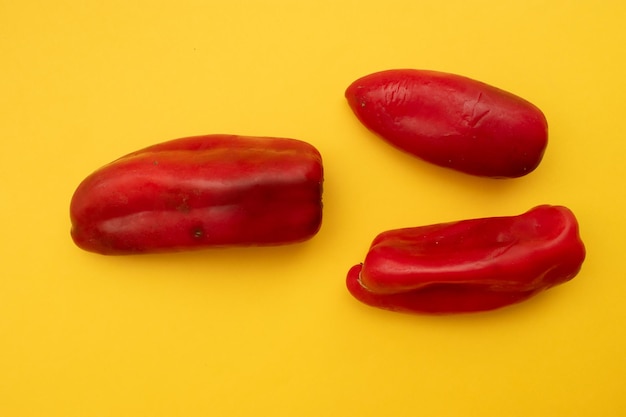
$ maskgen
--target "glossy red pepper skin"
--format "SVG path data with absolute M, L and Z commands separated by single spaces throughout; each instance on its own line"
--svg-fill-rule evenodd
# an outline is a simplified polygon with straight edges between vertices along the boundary
M 315 235 L 321 226 L 323 169 L 320 153 L 312 145 L 295 139 L 222 135 L 208 135 L 178 139 L 152 146 L 127 155 L 95 171 L 80 184 L 73 195 L 70 210 L 72 225 L 71 236 L 78 246 L 88 251 L 111 255 L 178 251 L 218 246 L 276 245 L 305 241 Z
M 388 310 L 412 313 L 437 314 L 465 313 L 492 310 L 523 301 L 547 289 L 572 279 L 579 271 L 585 258 L 585 248 L 579 234 L 577 220 L 571 211 L 565 207 L 544 205 L 536 207 L 519 216 L 482 218 L 383 232 L 374 239 L 364 262 L 351 268 L 347 277 L 347 287 L 354 297 L 366 304 Z
M 359 120 L 369 129 L 396 147 L 433 164 L 478 176 L 498 178 L 513 178 L 528 174 L 538 166 L 543 157 L 548 141 L 548 124 L 542 111 L 526 100 L 490 85 L 458 75 L 433 71 L 405 69 L 384 71 L 368 75 L 355 81 L 347 88 L 345 95 L 351 108 Z

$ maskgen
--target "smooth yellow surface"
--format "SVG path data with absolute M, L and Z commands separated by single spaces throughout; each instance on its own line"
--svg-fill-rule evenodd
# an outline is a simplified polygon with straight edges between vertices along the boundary
M 626 416 L 626 264 L 624 237 L 626 230 L 626 127 L 626 7 L 624 1 L 428 1 L 412 0 L 358 1 L 325 0 L 287 1 L 0 1 L 0 202 L 2 210 L 0 229 L 0 417 L 251 416 L 505 416 Z M 308 243 L 288 247 L 215 250 L 158 256 L 103 257 L 76 248 L 69 237 L 69 201 L 76 186 L 88 173 L 123 154 L 168 139 L 211 132 L 292 137 L 311 142 L 323 153 L 326 173 L 324 226 Z M 572 281 L 517 306 L 486 314 L 444 317 L 402 315 L 367 307 L 353 299 L 343 285 L 347 269 L 362 260 L 373 237 L 382 230 L 464 218 L 517 214 L 541 203 L 568 205 L 577 215 L 589 255 L 580 274 Z M 540 168 L 525 178 L 501 181 L 475 178 L 431 166 L 393 149 L 362 127 L 348 108 L 342 93 L 353 80 L 370 72 L 399 67 L 441 70 L 469 76 L 519 94 L 542 108 L 550 123 L 550 144 Z

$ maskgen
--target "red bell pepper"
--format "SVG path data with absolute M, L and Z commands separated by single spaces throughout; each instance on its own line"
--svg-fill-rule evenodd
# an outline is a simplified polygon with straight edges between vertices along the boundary
M 209 135 L 178 139 L 149 147 L 127 155 L 95 171 L 78 186 L 71 201 L 72 238 L 77 245 L 86 250 L 103 254 L 127 254 L 184 250 L 217 246 L 246 245 L 276 245 L 304 241 L 317 233 L 321 225 L 323 169 L 320 153 L 310 144 L 295 139 L 217 135 Z
M 579 271 L 585 258 L 585 250 L 575 216 L 565 207 L 543 205 L 517 216 L 475 219 L 383 232 L 375 238 L 364 262 L 351 268 L 347 276 L 347 287 L 352 295 L 365 304 L 394 311 L 429 314 L 465 313 L 492 310 L 525 300 L 549 288 L 572 279 Z
M 478 176 L 501 178 L 519 177 L 528 174 L 539 165 L 547 146 L 548 128 L 545 116 L 536 106 L 517 96 L 487 84 L 461 76 L 433 71 L 404 69 L 379 72 L 358 79 L 347 88 L 345 94 L 349 104 L 359 120 L 369 129 L 396 147 L 428 162 Z

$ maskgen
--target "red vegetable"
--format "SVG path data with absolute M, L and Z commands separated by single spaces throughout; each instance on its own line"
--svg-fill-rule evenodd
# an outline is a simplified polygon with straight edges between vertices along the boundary
M 304 241 L 317 233 L 321 225 L 323 168 L 320 153 L 310 144 L 293 139 L 252 137 L 228 135 L 211 135 L 179 139 L 152 146 L 127 155 L 94 172 L 79 185 L 71 201 L 72 237 L 76 244 L 86 250 L 103 254 L 127 254 L 184 250 L 214 246 L 247 245 L 275 245 Z
M 534 170 L 540 163 L 547 145 L 548 133 L 547 122 L 542 112 L 528 101 L 500 89 L 462 76 L 432 71 L 403 69 L 383 71 L 369 75 L 357 80 L 348 87 L 345 94 L 350 106 L 360 121 L 369 129 L 393 145 L 426 161 L 473 175 L 498 178 L 523 176 Z
M 394 311 L 431 314 L 459 313 L 492 310 L 525 300 L 544 290 L 572 279 L 579 271 L 585 257 L 585 249 L 580 237 L 576 219 L 571 211 L 565 207 L 543 205 L 517 216 L 475 219 L 388 231 L 380 234 L 374 240 L 364 262 L 351 268 L 347 277 L 347 287 L 354 297 L 368 305 Z

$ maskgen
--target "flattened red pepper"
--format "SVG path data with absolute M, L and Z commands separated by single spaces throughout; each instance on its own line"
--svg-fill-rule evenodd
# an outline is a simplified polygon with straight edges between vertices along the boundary
M 572 279 L 579 271 L 585 258 L 585 250 L 575 216 L 565 207 L 543 205 L 517 216 L 475 219 L 383 232 L 375 238 L 363 264 L 352 266 L 347 276 L 347 286 L 351 294 L 363 303 L 388 310 L 412 313 L 435 314 L 465 313 L 492 310 L 525 300 L 547 289 Z
M 127 155 L 95 171 L 79 185 L 71 201 L 72 238 L 77 245 L 86 250 L 103 254 L 128 254 L 185 250 L 217 246 L 248 245 L 276 245 L 304 241 L 315 235 L 321 226 L 323 169 L 320 153 L 310 144 L 294 139 L 224 135 L 209 135 L 178 139 L 149 147 Z
M 356 80 L 347 89 L 345 94 L 350 106 L 360 121 L 369 129 L 396 147 L 434 164 L 478 176 L 498 178 L 510 178 L 523 176 L 534 170 L 543 158 L 548 138 L 548 128 L 545 116 L 536 106 L 518 96 L 481 82 L 457 75 L 432 71 L 403 69 L 378 72 Z

